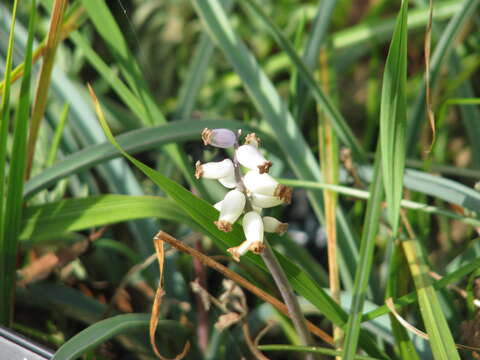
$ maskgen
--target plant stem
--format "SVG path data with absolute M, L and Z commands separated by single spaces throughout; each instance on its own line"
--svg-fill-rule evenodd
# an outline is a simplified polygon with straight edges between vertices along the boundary
M 281 294 L 284 301 L 288 308 L 290 316 L 292 320 L 299 337 L 301 344 L 307 346 L 314 346 L 313 340 L 310 333 L 307 328 L 305 319 L 299 305 L 297 298 L 293 292 L 293 290 L 285 274 L 267 241 L 265 241 L 265 247 L 263 253 L 261 254 L 262 258 L 270 272 Z M 305 359 L 314 359 L 314 354 L 307 354 Z
M 288 280 L 285 274 L 267 241 L 264 238 L 264 244 L 265 246 L 261 254 L 262 258 L 270 272 L 277 286 L 288 309 L 289 315 L 298 334 L 301 344 L 307 346 L 313 346 L 314 343 L 310 333 L 307 328 L 306 321 L 300 308 L 298 301 Z M 246 198 L 245 211 L 252 211 L 252 206 L 246 192 L 246 187 L 245 187 L 240 169 L 240 165 L 237 159 L 236 152 L 239 146 L 238 139 L 241 136 L 239 131 L 237 135 L 237 140 L 234 145 L 235 153 L 233 160 L 235 173 L 235 177 L 237 182 L 237 190 L 244 192 Z M 306 354 L 305 359 L 312 360 L 316 357 L 312 354 Z

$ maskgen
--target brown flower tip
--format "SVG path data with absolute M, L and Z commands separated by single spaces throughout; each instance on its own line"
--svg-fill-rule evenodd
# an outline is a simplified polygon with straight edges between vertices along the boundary
M 246 135 L 246 136 L 244 144 L 248 144 L 252 145 L 256 147 L 260 146 L 261 142 L 261 139 L 254 133 L 250 133 Z
M 196 169 L 195 170 L 195 175 L 196 179 L 200 179 L 202 177 L 203 173 L 202 165 L 200 161 L 197 161 L 195 165 Z
M 289 187 L 282 184 L 279 184 L 276 188 L 273 195 L 281 199 L 284 203 L 289 204 L 291 203 L 292 192 L 292 188 Z
M 256 254 L 260 254 L 264 252 L 265 246 L 263 242 L 258 241 L 253 243 L 252 243 L 249 248 L 249 250 Z
M 202 139 L 204 143 L 205 146 L 209 145 L 211 141 L 212 131 L 211 129 L 205 128 L 202 132 Z
M 276 233 L 280 235 L 283 235 L 288 229 L 288 223 L 280 223 L 275 230 Z
M 230 253 L 233 259 L 237 262 L 241 261 L 240 260 L 240 256 L 239 249 L 238 251 L 239 246 L 236 247 L 228 248 L 227 251 L 228 252 Z
M 223 220 L 217 220 L 219 221 L 214 221 L 214 223 L 220 231 L 227 232 L 231 232 L 232 230 L 232 225 L 230 222 Z
M 262 164 L 263 165 L 258 165 L 259 172 L 260 174 L 267 173 L 269 172 L 269 168 L 272 166 L 272 162 L 268 161 L 267 161 Z

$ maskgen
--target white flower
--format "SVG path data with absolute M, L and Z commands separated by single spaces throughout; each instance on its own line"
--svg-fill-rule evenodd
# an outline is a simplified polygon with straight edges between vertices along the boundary
M 225 232 L 231 232 L 233 223 L 239 218 L 243 211 L 246 202 L 245 195 L 240 191 L 235 189 L 228 192 L 222 202 L 221 207 L 220 213 L 219 220 L 214 222 L 218 229 Z
M 287 223 L 283 223 L 276 219 L 276 218 L 268 216 L 266 216 L 262 218 L 262 219 L 264 227 L 264 231 L 266 232 L 273 233 L 277 233 L 281 235 L 282 235 L 286 232 L 288 228 L 288 224 Z
M 227 148 L 231 147 L 235 144 L 236 140 L 236 136 L 234 132 L 228 129 L 221 128 L 217 129 L 211 129 L 205 128 L 202 132 L 202 138 L 204 142 L 204 145 L 211 145 L 215 147 L 222 148 Z
M 278 197 L 260 194 L 256 193 L 252 193 L 250 197 L 252 205 L 263 208 L 268 208 L 276 206 L 281 205 L 284 201 Z
M 218 202 L 213 205 L 214 208 L 220 212 L 221 210 L 222 205 L 223 201 L 224 200 L 222 200 Z
M 235 174 L 234 174 L 223 177 L 218 179 L 218 180 L 224 187 L 232 189 L 236 187 L 238 185 L 236 179 Z
M 266 173 L 262 174 L 255 170 L 250 170 L 252 171 L 247 172 L 243 179 L 243 181 L 246 187 L 251 193 L 255 193 L 265 195 L 274 196 L 280 198 L 284 202 L 288 204 L 291 202 L 291 198 L 292 192 L 291 188 L 277 182 L 273 177 Z
M 235 261 L 239 261 L 240 257 L 250 250 L 257 254 L 262 252 L 264 248 L 263 239 L 264 233 L 264 229 L 263 222 L 261 217 L 258 213 L 254 211 L 250 211 L 244 215 L 243 222 L 242 221 L 244 232 L 246 239 L 243 243 L 236 247 L 229 248 L 227 251 L 231 254 Z
M 239 147 L 236 151 L 236 156 L 239 163 L 247 168 L 252 169 L 257 169 L 261 173 L 268 173 L 269 169 L 272 165 L 272 163 L 266 160 L 257 148 L 252 145 L 246 144 Z
M 199 161 L 197 161 L 196 166 L 195 177 L 198 179 L 202 178 L 213 179 L 217 179 L 224 178 L 230 176 L 234 176 L 234 167 L 233 163 L 230 159 L 226 159 L 219 162 L 211 162 L 203 164 Z

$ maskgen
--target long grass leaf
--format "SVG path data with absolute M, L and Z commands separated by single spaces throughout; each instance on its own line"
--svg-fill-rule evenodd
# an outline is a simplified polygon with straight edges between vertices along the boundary
M 403 176 L 405 164 L 405 138 L 406 114 L 407 41 L 407 1 L 402 1 L 402 6 L 398 16 L 397 24 L 394 32 L 384 70 L 381 101 L 380 118 L 380 141 L 382 153 L 382 167 L 389 220 L 393 230 L 393 235 L 396 236 L 398 229 L 400 205 L 403 189 Z
M 375 238 L 377 234 L 379 225 L 381 208 L 381 203 L 383 196 L 383 184 L 381 168 L 381 163 L 380 146 L 378 146 L 375 162 L 374 176 L 377 180 L 370 185 L 371 197 L 368 202 L 365 217 L 360 247 L 360 252 L 359 265 L 355 277 L 355 282 L 353 292 L 353 297 L 348 322 L 345 331 L 345 339 L 343 344 L 342 359 L 347 360 L 353 359 L 356 353 L 359 337 L 362 314 L 370 274 L 373 263 L 373 254 L 375 247 Z
M 432 351 L 436 360 L 453 360 L 460 359 L 457 349 L 441 306 L 429 275 L 429 269 L 423 257 L 423 251 L 417 240 L 413 239 L 404 241 L 402 243 L 404 250 L 417 291 L 420 310 L 430 341 Z
M 6 171 L 6 167 L 7 143 L 8 134 L 10 119 L 10 85 L 14 40 L 14 32 L 18 0 L 15 0 L 13 5 L 8 46 L 5 70 L 5 87 L 0 110 L 0 130 L 1 128 L 0 137 L 0 167 L 0 324 L 8 324 L 10 321 L 10 315 L 12 300 L 12 291 L 13 285 L 11 282 L 14 270 L 11 268 L 10 249 L 9 240 L 6 235 L 7 230 L 5 222 L 5 200 L 8 192 L 5 186 Z
M 288 56 L 294 64 L 298 72 L 299 76 L 309 89 L 317 102 L 318 106 L 323 110 L 324 114 L 330 118 L 332 126 L 335 130 L 336 134 L 343 144 L 351 149 L 355 157 L 362 161 L 365 161 L 365 155 L 361 146 L 343 117 L 331 100 L 322 90 L 311 74 L 306 66 L 293 47 L 283 34 L 276 24 L 271 20 L 254 0 L 245 0 L 243 3 L 247 4 L 259 18 Z
M 195 228 L 195 224 L 173 201 L 161 197 L 147 196 L 114 195 L 109 194 L 80 198 L 66 199 L 56 202 L 28 207 L 24 210 L 22 228 L 19 239 L 23 241 L 34 242 L 51 239 L 68 233 L 125 221 L 146 218 L 157 218 L 186 224 Z
M 94 348 L 117 335 L 147 329 L 149 324 L 150 314 L 140 314 L 128 314 L 118 315 L 98 322 L 90 326 L 77 334 L 60 347 L 54 355 L 52 360 L 71 360 L 76 359 L 89 350 Z M 179 323 L 171 320 L 159 320 L 157 331 L 175 337 L 181 337 L 186 338 L 187 332 L 183 326 Z
M 41 123 L 45 112 L 47 99 L 49 92 L 53 67 L 57 48 L 61 38 L 61 26 L 63 21 L 63 17 L 67 6 L 67 0 L 56 0 L 52 13 L 50 26 L 46 43 L 46 47 L 40 72 L 33 107 L 28 142 L 28 156 L 26 178 L 30 177 L 35 151 L 35 147 Z

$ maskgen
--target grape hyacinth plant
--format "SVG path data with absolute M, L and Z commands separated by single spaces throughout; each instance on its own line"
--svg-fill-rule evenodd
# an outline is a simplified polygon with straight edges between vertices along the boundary
M 225 232 L 230 232 L 234 223 L 243 215 L 242 223 L 245 236 L 245 241 L 238 246 L 230 248 L 227 250 L 237 262 L 248 251 L 258 254 L 262 253 L 264 249 L 264 232 L 269 232 L 281 234 L 286 232 L 289 225 L 269 216 L 261 216 L 262 209 L 272 207 L 291 202 L 292 189 L 279 183 L 268 173 L 272 163 L 266 160 L 259 148 L 260 140 L 255 133 L 247 134 L 244 145 L 239 145 L 238 139 L 240 131 L 236 134 L 228 129 L 211 129 L 205 128 L 201 134 L 205 145 L 209 145 L 219 148 L 234 148 L 235 152 L 233 160 L 227 158 L 221 161 L 205 163 L 197 162 L 195 174 L 196 178 L 216 179 L 225 187 L 231 189 L 225 196 L 223 200 L 213 205 L 220 213 L 218 220 L 214 222 L 218 229 Z M 243 176 L 241 170 L 241 165 L 248 170 Z

